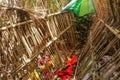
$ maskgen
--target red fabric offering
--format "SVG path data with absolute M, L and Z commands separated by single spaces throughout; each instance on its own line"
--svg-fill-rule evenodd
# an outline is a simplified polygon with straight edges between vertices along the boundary
M 45 76 L 47 79 L 48 80 L 50 80 L 50 76 L 47 69 L 44 70 Z
M 39 61 L 40 65 L 44 65 L 44 62 L 41 58 Z
M 73 55 L 72 54 L 70 58 L 72 59 L 66 61 L 67 65 L 71 65 L 76 64 L 78 60 L 77 57 L 78 56 Z
M 62 80 L 67 80 L 68 78 L 72 78 L 72 74 L 73 66 L 71 65 L 72 66 L 68 66 L 65 70 L 61 71 L 56 71 L 55 74 L 59 76 Z
M 66 61 L 67 65 L 68 65 L 67 68 L 62 71 L 56 71 L 55 74 L 59 76 L 62 80 L 66 80 L 70 78 L 72 78 L 73 65 L 77 63 L 78 59 L 77 60 L 77 56 L 73 55 L 72 54 L 70 58 L 72 59 Z

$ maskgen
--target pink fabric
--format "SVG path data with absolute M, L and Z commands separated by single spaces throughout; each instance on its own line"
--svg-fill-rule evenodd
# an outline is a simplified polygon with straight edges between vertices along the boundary
M 46 63 L 47 62 L 51 60 L 50 57 L 51 56 L 46 55 L 45 58 Z

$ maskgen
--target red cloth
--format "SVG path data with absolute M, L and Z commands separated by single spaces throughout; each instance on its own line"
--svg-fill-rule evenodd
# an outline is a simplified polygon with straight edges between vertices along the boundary
M 44 65 L 44 62 L 41 58 L 39 61 L 40 65 Z
M 65 80 L 69 78 L 72 78 L 72 74 L 73 66 L 71 65 L 72 66 L 68 66 L 65 70 L 61 71 L 56 71 L 55 74 L 58 75 L 59 75 L 59 77 L 63 80 Z
M 67 65 L 68 65 L 67 68 L 62 71 L 56 71 L 55 74 L 59 76 L 62 80 L 66 80 L 70 78 L 72 78 L 73 65 L 77 63 L 78 59 L 77 60 L 77 56 L 73 55 L 71 55 L 71 59 L 66 61 Z
M 44 71 L 45 77 L 48 79 L 46 80 L 50 80 L 50 76 L 47 69 L 45 69 Z
M 78 56 L 73 55 L 72 54 L 70 58 L 72 59 L 66 61 L 67 65 L 71 65 L 76 64 L 78 60 L 77 57 Z

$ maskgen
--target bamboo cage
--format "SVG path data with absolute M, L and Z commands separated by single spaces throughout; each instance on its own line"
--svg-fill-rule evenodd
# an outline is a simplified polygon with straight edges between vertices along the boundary
M 60 5 L 55 5 L 59 8 L 57 8 L 53 11 L 49 10 L 46 10 L 52 5 L 47 5 L 47 0 L 40 0 L 42 7 L 38 10 L 44 9 L 48 15 L 43 15 L 44 11 L 40 11 L 39 13 L 32 11 L 34 8 L 29 10 L 25 8 L 31 8 L 31 6 L 22 6 L 19 2 L 13 5 L 19 4 L 19 7 L 13 6 L 10 3 L 8 7 L 6 5 L 2 6 L 0 4 L 0 80 L 49 80 L 45 77 L 45 73 L 39 68 L 40 64 L 39 63 L 39 59 L 45 60 L 45 55 L 49 56 L 52 60 L 50 65 L 46 62 L 45 66 L 48 70 L 48 75 L 49 73 L 50 80 L 57 80 L 54 75 L 54 71 L 57 70 L 62 70 L 65 66 L 65 62 L 71 54 L 75 54 L 78 56 L 78 62 L 73 73 L 73 79 L 71 80 L 120 80 L 120 34 L 119 36 L 120 30 L 119 32 L 120 26 L 120 1 L 118 0 L 95 0 L 95 5 L 96 11 L 90 31 L 89 35 L 85 44 L 82 48 L 83 49 L 78 49 L 80 41 L 79 41 L 78 37 L 81 37 L 75 32 L 79 33 L 76 29 L 75 18 L 74 14 L 72 12 L 68 12 L 60 13 L 60 12 L 52 14 L 53 12 L 61 9 Z M 26 4 L 30 0 L 26 0 Z M 75 51 L 79 52 L 76 54 Z M 38 73 L 37 75 L 35 74 Z

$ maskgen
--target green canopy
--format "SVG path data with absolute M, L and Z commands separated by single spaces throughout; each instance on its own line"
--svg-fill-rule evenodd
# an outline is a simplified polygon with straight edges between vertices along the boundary
M 95 11 L 93 0 L 71 0 L 71 2 L 66 5 L 62 10 L 62 12 L 67 10 L 71 10 L 72 11 L 78 16 L 83 16 L 90 13 L 94 13 Z

